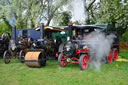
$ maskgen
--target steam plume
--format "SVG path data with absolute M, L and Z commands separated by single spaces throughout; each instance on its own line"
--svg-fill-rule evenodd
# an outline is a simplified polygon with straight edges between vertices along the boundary
M 9 21 L 9 23 L 12 27 L 16 26 L 16 18 L 14 17 L 14 13 L 10 3 L 11 3 L 10 0 L 7 0 L 8 8 L 10 16 Z
M 16 21 L 15 17 L 12 16 L 9 20 L 9 24 L 13 27 L 16 26 Z
M 85 21 L 87 17 L 85 11 L 84 4 L 83 0 L 72 0 L 72 10 L 73 10 L 72 14 L 73 16 L 72 21 L 78 21 L 83 24 Z
M 91 67 L 95 67 L 97 69 L 95 70 L 100 70 L 101 65 L 106 62 L 102 60 L 105 60 L 106 59 L 106 55 L 107 57 L 111 49 L 112 44 L 114 40 L 113 40 L 116 36 L 114 34 L 106 35 L 104 33 L 98 32 L 93 32 L 91 33 L 87 36 L 86 35 L 85 39 L 87 42 L 89 46 L 90 50 L 91 61 L 90 64 Z

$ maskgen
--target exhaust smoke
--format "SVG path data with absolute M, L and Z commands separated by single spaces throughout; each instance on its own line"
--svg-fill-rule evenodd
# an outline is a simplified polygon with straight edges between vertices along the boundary
M 10 17 L 9 15 L 9 21 L 8 19 L 10 26 L 15 27 L 16 25 L 16 17 L 14 15 L 14 11 L 12 7 L 11 6 L 11 1 L 9 0 L 7 0 L 8 7 L 9 13 Z
M 90 59 L 90 67 L 95 68 L 97 69 L 95 70 L 100 70 L 101 65 L 107 62 L 105 61 L 106 59 L 106 55 L 107 57 L 111 49 L 111 47 L 115 37 L 117 37 L 113 34 L 107 35 L 104 34 L 106 33 L 100 32 L 93 32 L 91 33 L 85 37 L 84 36 L 85 41 L 88 41 L 86 43 L 88 44 L 91 58 Z
M 86 19 L 87 19 L 87 15 L 86 17 L 87 14 L 85 13 L 84 2 L 83 0 L 72 0 L 72 19 L 73 23 L 75 21 L 81 22 L 79 23 L 84 24 Z

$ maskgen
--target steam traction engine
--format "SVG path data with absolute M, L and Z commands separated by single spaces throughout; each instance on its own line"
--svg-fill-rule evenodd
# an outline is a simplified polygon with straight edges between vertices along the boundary
M 58 63 L 60 67 L 66 67 L 68 63 L 73 63 L 78 64 L 80 65 L 80 69 L 83 70 L 87 69 L 90 61 L 92 60 L 90 53 L 90 51 L 91 51 L 89 46 L 86 42 L 82 37 L 85 36 L 93 31 L 99 30 L 97 31 L 105 32 L 105 30 L 102 30 L 104 29 L 99 27 L 93 26 L 72 26 L 72 24 L 69 24 L 69 27 L 67 28 L 69 33 L 68 41 L 64 44 L 63 48 L 60 53 L 58 59 Z M 105 57 L 105 61 L 108 61 L 106 62 L 110 63 L 114 60 L 118 59 L 119 46 L 118 42 L 120 41 L 117 41 L 116 45 L 114 42 L 111 48 L 111 50 L 107 56 Z M 73 34 L 75 31 L 75 36 L 73 36 Z
M 33 42 L 31 50 L 30 48 L 29 50 L 25 56 L 25 62 L 27 66 L 32 67 L 44 67 L 46 63 L 47 59 L 52 58 L 56 58 L 56 54 L 58 50 L 60 42 L 57 41 L 61 39 L 56 40 L 58 39 L 54 40 L 52 38 L 53 36 L 51 35 L 62 31 L 66 31 L 65 30 L 52 27 L 46 26 L 45 27 L 43 23 L 42 25 L 41 23 L 40 28 L 36 28 L 37 31 L 40 30 L 40 39 L 37 39 L 39 40 Z
M 16 28 L 14 25 L 12 28 L 12 38 L 9 42 L 9 44 L 8 49 L 4 52 L 3 57 L 4 63 L 6 64 L 10 63 L 11 59 L 14 58 L 18 57 L 22 63 L 23 61 L 24 63 L 24 58 L 26 51 L 27 53 L 27 48 L 29 48 L 31 44 L 31 38 L 30 40 L 20 36 L 19 38 L 18 36 L 16 40 Z

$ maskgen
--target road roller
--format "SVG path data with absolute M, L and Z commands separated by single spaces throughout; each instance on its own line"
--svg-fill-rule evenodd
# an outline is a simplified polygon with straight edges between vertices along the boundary
M 32 67 L 44 67 L 46 65 L 46 61 L 49 59 L 56 59 L 56 55 L 58 51 L 59 45 L 64 42 L 65 42 L 62 35 L 66 32 L 66 30 L 54 27 L 48 26 L 44 26 L 44 24 L 41 24 L 40 27 L 35 28 L 36 31 L 40 31 L 40 38 L 37 40 L 33 41 L 33 45 L 32 43 L 31 49 L 28 49 L 30 50 L 26 53 L 25 58 L 25 62 L 27 66 Z

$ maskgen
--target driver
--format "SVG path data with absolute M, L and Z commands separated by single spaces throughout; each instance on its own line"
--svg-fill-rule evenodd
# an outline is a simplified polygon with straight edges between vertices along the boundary
M 77 39 L 80 40 L 82 39 L 82 35 L 81 37 L 80 32 L 78 32 Z
M 73 38 L 72 36 L 73 40 L 76 40 L 76 29 L 74 27 L 73 34 Z
M 82 38 L 80 31 L 76 32 L 76 29 L 74 29 L 73 34 L 73 40 L 81 40 Z

